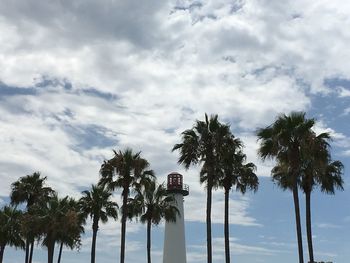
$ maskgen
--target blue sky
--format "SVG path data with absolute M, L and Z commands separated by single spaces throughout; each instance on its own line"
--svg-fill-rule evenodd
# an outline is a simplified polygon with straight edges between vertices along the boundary
M 262 163 L 255 154 L 258 146 L 254 133 L 256 129 L 271 124 L 278 114 L 293 111 L 306 111 L 308 116 L 317 118 L 316 132 L 328 131 L 333 135 L 332 155 L 345 164 L 345 191 L 330 196 L 315 192 L 312 197 L 314 246 L 316 259 L 341 263 L 349 260 L 350 193 L 348 172 L 350 163 L 350 54 L 348 50 L 350 5 L 347 1 L 265 0 L 204 0 L 126 1 L 109 0 L 91 1 L 0 0 L 0 166 L 0 204 L 7 203 L 11 183 L 20 177 L 38 171 L 48 177 L 48 184 L 56 189 L 61 196 L 70 195 L 79 198 L 80 193 L 98 180 L 98 170 L 103 160 L 112 156 L 112 149 L 131 147 L 149 160 L 160 181 L 164 181 L 167 174 L 173 171 L 183 173 L 185 182 L 190 185 L 190 195 L 185 198 L 186 235 L 188 263 L 205 262 L 205 190 L 199 185 L 198 168 L 194 167 L 186 171 L 176 163 L 179 155 L 171 152 L 172 146 L 180 140 L 180 133 L 193 125 L 195 119 L 203 119 L 204 113 L 219 114 L 221 121 L 231 123 L 232 132 L 243 140 L 248 160 L 256 163 L 260 182 L 258 193 L 241 196 L 232 191 L 230 215 L 232 260 L 239 262 L 293 263 L 297 261 L 296 237 L 291 193 L 281 191 L 269 178 L 272 163 Z M 97 257 L 98 262 L 115 262 L 119 254 L 119 222 L 109 222 L 99 231 Z M 128 263 L 145 262 L 145 226 L 137 223 L 128 224 L 126 259 Z M 215 263 L 223 262 L 223 193 L 218 189 L 213 198 L 213 238 Z M 87 225 L 81 252 L 64 251 L 63 260 L 68 263 L 88 262 L 91 233 Z M 153 257 L 155 263 L 162 262 L 163 225 L 153 231 Z M 5 262 L 23 262 L 24 252 L 6 249 Z M 34 253 L 35 262 L 46 262 L 46 251 L 39 246 Z M 307 259 L 306 240 L 304 236 L 304 252 Z M 300 195 L 302 210 L 304 198 Z M 119 192 L 114 198 L 119 201 Z

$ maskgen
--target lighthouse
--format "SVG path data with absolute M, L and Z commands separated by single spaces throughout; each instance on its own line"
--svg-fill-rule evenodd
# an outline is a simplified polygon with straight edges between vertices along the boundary
M 179 212 L 176 218 L 176 222 L 166 222 L 165 225 L 164 248 L 163 249 L 163 263 L 186 263 L 186 250 L 185 237 L 184 214 L 184 196 L 187 196 L 189 193 L 189 189 L 188 185 L 183 184 L 183 176 L 177 172 L 173 172 L 168 175 L 167 182 L 167 191 L 168 195 L 172 195 L 174 198 L 175 204 Z

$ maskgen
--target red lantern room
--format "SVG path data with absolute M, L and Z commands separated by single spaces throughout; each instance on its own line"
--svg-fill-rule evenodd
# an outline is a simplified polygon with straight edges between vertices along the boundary
M 176 172 L 173 172 L 169 174 L 167 180 L 167 191 L 170 193 L 180 193 L 184 196 L 187 196 L 189 193 L 189 189 L 188 185 L 183 184 L 183 176 L 180 174 Z

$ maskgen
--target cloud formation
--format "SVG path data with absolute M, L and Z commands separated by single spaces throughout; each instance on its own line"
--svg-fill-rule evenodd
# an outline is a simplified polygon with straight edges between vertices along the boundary
M 223 0 L 195 1 L 185 0 L 153 1 L 82 0 L 76 1 L 12 0 L 0 0 L 2 8 L 0 13 L 0 148 L 4 149 L 0 157 L 1 171 L 0 198 L 7 197 L 11 183 L 20 177 L 38 170 L 48 177 L 48 182 L 63 195 L 68 194 L 78 197 L 81 191 L 97 181 L 99 168 L 103 160 L 112 156 L 112 149 L 131 147 L 148 159 L 162 182 L 169 172 L 177 170 L 184 174 L 186 183 L 190 184 L 191 194 L 186 200 L 186 220 L 204 223 L 204 206 L 199 206 L 205 196 L 198 179 L 198 167 L 186 171 L 177 165 L 177 153 L 171 153 L 172 146 L 180 140 L 180 132 L 191 127 L 196 119 L 203 119 L 204 113 L 219 114 L 221 121 L 231 123 L 232 132 L 243 140 L 248 159 L 258 165 L 257 175 L 269 176 L 272 163 L 261 163 L 256 155 L 257 143 L 254 133 L 257 128 L 271 124 L 277 114 L 298 110 L 313 110 L 315 97 L 333 94 L 342 102 L 349 98 L 350 56 L 348 51 L 350 19 L 349 21 L 350 3 L 338 0 L 331 2 L 323 0 L 317 2 L 301 0 L 291 1 Z M 255 227 L 261 225 L 249 209 L 250 198 L 232 197 L 231 224 Z M 335 146 L 340 148 L 343 156 L 349 156 L 350 142 L 348 135 L 328 126 L 327 122 L 321 119 L 316 129 L 329 132 L 335 137 Z M 214 211 L 213 222 L 222 223 L 222 199 L 219 192 L 213 197 Z M 349 107 L 343 106 L 344 117 L 349 113 Z M 244 250 L 266 253 L 258 248 Z

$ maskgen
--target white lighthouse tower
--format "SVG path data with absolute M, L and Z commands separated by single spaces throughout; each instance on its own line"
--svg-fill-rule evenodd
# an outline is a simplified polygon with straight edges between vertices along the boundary
M 186 250 L 185 237 L 184 214 L 184 205 L 183 207 L 184 198 L 182 197 L 189 195 L 189 187 L 183 184 L 183 178 L 181 174 L 175 172 L 168 174 L 167 183 L 167 189 L 168 195 L 172 195 L 175 200 L 175 204 L 179 211 L 179 215 L 177 215 L 176 222 L 165 222 L 165 232 L 163 254 L 163 263 L 186 263 Z

